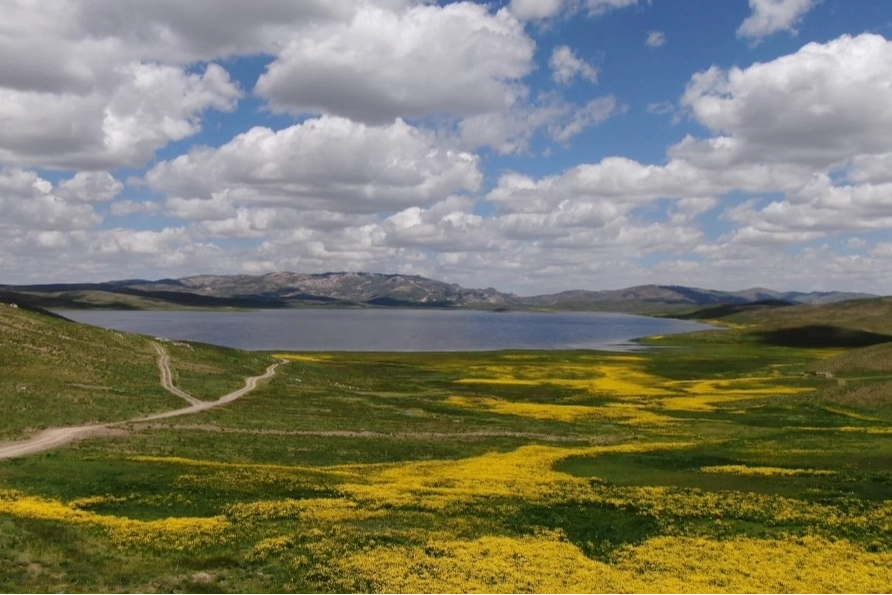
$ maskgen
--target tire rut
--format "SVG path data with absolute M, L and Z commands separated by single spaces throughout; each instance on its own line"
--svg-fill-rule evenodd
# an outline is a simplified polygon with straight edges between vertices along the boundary
M 114 428 L 123 424 L 153 421 L 197 413 L 230 403 L 246 395 L 257 388 L 259 382 L 275 375 L 276 368 L 286 361 L 279 361 L 269 366 L 262 375 L 245 378 L 245 386 L 221 397 L 215 401 L 201 401 L 173 385 L 169 354 L 160 345 L 152 342 L 153 347 L 158 355 L 157 365 L 159 369 L 161 386 L 173 394 L 189 402 L 191 406 L 180 409 L 152 414 L 115 422 L 51 428 L 45 429 L 29 439 L 11 442 L 0 443 L 0 460 L 19 457 L 46 451 L 87 437 L 116 432 Z

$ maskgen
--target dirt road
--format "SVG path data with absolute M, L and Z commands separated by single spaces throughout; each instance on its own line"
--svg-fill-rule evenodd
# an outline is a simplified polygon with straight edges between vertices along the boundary
M 215 401 L 201 401 L 173 385 L 169 356 L 159 344 L 153 344 L 159 356 L 158 365 L 161 378 L 161 384 L 165 389 L 190 403 L 189 407 L 149 415 L 122 421 L 103 424 L 94 424 L 47 429 L 26 440 L 0 444 L 0 460 L 28 455 L 52 449 L 82 438 L 107 432 L 117 426 L 128 423 L 152 421 L 197 413 L 232 402 L 244 396 L 256 388 L 261 380 L 272 378 L 280 361 L 268 367 L 263 375 L 245 378 L 245 386 L 222 397 Z
M 196 403 L 186 408 L 153 414 L 146 416 L 118 422 L 108 425 L 116 425 L 134 422 L 143 422 L 164 419 L 197 413 L 203 411 L 229 403 L 242 397 L 255 389 L 260 381 L 272 377 L 275 373 L 276 369 L 281 362 L 277 362 L 268 367 L 264 374 L 258 376 L 245 378 L 245 386 L 222 397 L 215 401 L 202 401 L 195 399 Z
M 192 405 L 197 405 L 203 402 L 175 386 L 172 380 L 172 373 L 170 367 L 170 357 L 160 344 L 154 342 L 152 345 L 158 355 L 157 363 L 161 376 L 160 380 L 162 387 L 176 396 L 184 399 Z

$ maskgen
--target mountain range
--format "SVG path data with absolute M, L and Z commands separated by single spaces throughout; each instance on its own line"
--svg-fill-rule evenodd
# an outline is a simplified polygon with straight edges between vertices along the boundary
M 25 303 L 42 307 L 151 309 L 182 307 L 270 308 L 335 306 L 362 307 L 414 307 L 498 309 L 592 310 L 626 312 L 668 312 L 713 305 L 739 305 L 766 301 L 793 304 L 821 304 L 853 299 L 876 297 L 870 294 L 849 292 L 787 292 L 756 288 L 733 292 L 669 285 L 643 285 L 624 289 L 599 291 L 575 290 L 551 294 L 524 297 L 491 289 L 471 289 L 415 275 L 344 272 L 313 274 L 278 272 L 261 275 L 200 275 L 174 279 L 147 280 L 133 279 L 94 283 L 80 283 L 0 286 L 0 301 Z

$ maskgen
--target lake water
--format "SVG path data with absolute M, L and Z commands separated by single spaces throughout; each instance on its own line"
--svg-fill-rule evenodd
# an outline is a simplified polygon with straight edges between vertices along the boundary
M 479 351 L 510 349 L 590 349 L 629 350 L 635 347 L 631 340 L 642 336 L 671 334 L 713 328 L 707 325 L 694 322 L 610 313 L 572 313 L 488 312 L 461 310 L 400 309 L 396 310 L 306 309 L 302 310 L 263 310 L 240 312 L 186 311 L 58 311 L 70 319 L 106 328 L 178 340 L 190 340 L 250 350 L 343 351 Z

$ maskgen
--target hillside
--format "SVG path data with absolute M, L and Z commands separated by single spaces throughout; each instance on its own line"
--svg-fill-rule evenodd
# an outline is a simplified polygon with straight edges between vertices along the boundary
M 0 440 L 47 427 L 118 420 L 152 412 L 176 408 L 182 403 L 161 387 L 151 338 L 112 331 L 74 322 L 52 314 L 0 302 L 0 411 Z M 169 350 L 176 353 L 179 366 L 175 373 L 177 381 L 199 396 L 212 395 L 221 386 L 237 388 L 241 379 L 267 364 L 266 356 L 201 344 L 167 343 Z
M 97 283 L 51 284 L 0 287 L 0 296 L 17 294 L 17 299 L 6 299 L 45 307 L 129 309 L 204 308 L 363 307 L 410 307 L 608 311 L 638 313 L 684 313 L 709 305 L 739 305 L 768 300 L 797 304 L 817 304 L 872 297 L 868 295 L 848 292 L 783 292 L 760 288 L 732 292 L 667 285 L 646 285 L 617 290 L 594 291 L 574 290 L 551 294 L 523 297 L 493 289 L 471 289 L 415 275 L 337 272 L 318 274 L 279 272 L 262 275 L 199 275 L 179 279 L 143 280 L 137 279 Z
M 718 306 L 705 308 L 681 317 L 689 319 L 714 320 L 733 325 L 740 325 L 765 332 L 776 330 L 825 326 L 833 326 L 856 331 L 875 333 L 883 335 L 892 335 L 892 297 L 877 297 L 822 304 L 811 304 L 792 307 L 784 302 L 772 301 L 732 306 Z
M 653 311 L 679 312 L 693 307 L 715 305 L 738 305 L 769 301 L 774 301 L 792 304 L 810 304 L 833 303 L 838 301 L 874 297 L 868 294 L 845 292 L 784 292 L 761 288 L 756 288 L 732 292 L 671 285 L 643 285 L 623 289 L 599 291 L 576 290 L 524 298 L 525 303 L 545 308 L 575 310 Z

